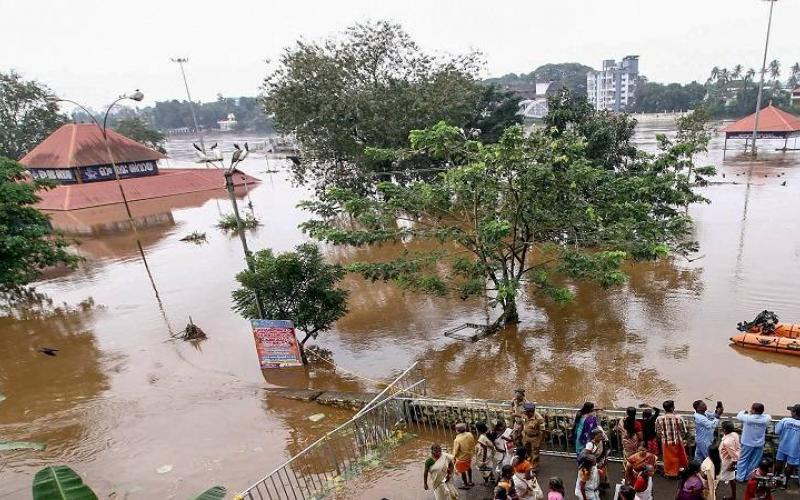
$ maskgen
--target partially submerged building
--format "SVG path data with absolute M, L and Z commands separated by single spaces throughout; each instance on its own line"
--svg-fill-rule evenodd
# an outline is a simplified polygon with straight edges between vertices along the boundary
M 220 196 L 226 196 L 224 171 L 219 168 L 160 168 L 159 161 L 166 159 L 165 155 L 112 130 L 107 130 L 108 145 L 104 140 L 101 130 L 95 124 L 67 124 L 58 129 L 20 160 L 34 179 L 49 179 L 61 184 L 54 189 L 44 190 L 37 193 L 41 200 L 37 205 L 38 209 L 63 211 L 89 208 L 122 203 L 122 190 L 129 202 L 214 190 L 220 190 Z M 237 170 L 232 177 L 235 186 L 253 186 L 258 180 Z M 114 163 L 120 180 L 118 185 L 114 168 Z

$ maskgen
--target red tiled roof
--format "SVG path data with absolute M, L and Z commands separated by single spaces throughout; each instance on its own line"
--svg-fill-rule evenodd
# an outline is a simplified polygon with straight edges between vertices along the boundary
M 66 168 L 110 164 L 100 128 L 93 124 L 65 124 L 55 131 L 19 161 L 28 168 Z M 107 133 L 110 148 L 116 163 L 121 163 L 165 159 L 165 155 L 112 130 L 108 128 Z
M 759 112 L 758 132 L 793 132 L 800 131 L 800 117 L 788 113 L 770 104 Z M 725 128 L 723 132 L 730 133 L 752 132 L 755 125 L 755 113 L 752 114 L 737 121 Z
M 121 180 L 126 197 L 130 201 L 150 199 L 223 188 L 225 183 L 222 169 L 161 169 L 158 175 L 125 179 Z M 89 183 L 62 185 L 50 190 L 40 191 L 36 194 L 42 199 L 36 206 L 42 210 L 70 210 L 122 203 L 122 198 L 116 181 L 102 181 Z M 233 176 L 234 185 L 241 186 L 247 183 L 250 187 L 260 180 L 236 170 Z

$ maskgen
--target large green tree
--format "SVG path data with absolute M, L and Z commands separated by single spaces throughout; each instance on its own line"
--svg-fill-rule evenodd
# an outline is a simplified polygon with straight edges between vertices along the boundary
M 163 133 L 153 128 L 144 119 L 137 117 L 132 117 L 119 120 L 114 124 L 114 129 L 121 134 L 127 137 L 143 144 L 151 148 L 164 152 L 163 145 L 165 141 L 165 137 Z
M 642 77 L 636 86 L 635 98 L 632 110 L 636 112 L 651 113 L 658 113 L 678 111 L 684 111 L 696 109 L 703 104 L 706 92 L 705 86 L 696 82 L 684 85 L 677 83 L 664 84 L 646 81 L 648 80 Z
M 529 73 L 523 73 L 519 74 L 511 73 L 498 77 L 484 79 L 484 82 L 494 84 L 500 86 L 518 84 L 529 84 L 537 82 L 544 82 L 551 81 L 555 82 L 558 86 L 567 88 L 574 94 L 581 96 L 586 96 L 587 92 L 587 74 L 594 70 L 590 67 L 579 63 L 549 63 L 538 67 Z
M 233 292 L 234 309 L 245 317 L 251 319 L 259 318 L 255 298 L 256 292 L 262 301 L 266 318 L 271 319 L 292 320 L 296 328 L 304 333 L 300 346 L 303 361 L 307 363 L 304 347 L 308 340 L 327 330 L 347 312 L 347 291 L 337 286 L 346 273 L 340 265 L 326 263 L 316 244 L 301 244 L 292 252 L 275 254 L 269 249 L 256 252 L 253 258 L 253 270 L 244 270 L 235 277 L 242 287 Z
M 485 296 L 501 309 L 494 326 L 518 321 L 517 300 L 523 288 L 564 301 L 573 298 L 567 279 L 592 280 L 609 287 L 625 280 L 619 265 L 627 258 L 652 259 L 666 256 L 670 251 L 689 252 L 696 247 L 690 239 L 693 224 L 684 210 L 686 204 L 707 201 L 693 190 L 686 171 L 695 153 L 704 149 L 704 136 L 685 134 L 672 142 L 662 141 L 664 150 L 653 156 L 628 147 L 629 118 L 593 112 L 584 101 L 563 95 L 551 102 L 553 113 L 546 126 L 526 136 L 518 125 L 508 129 L 496 145 L 465 139 L 457 128 L 443 123 L 410 133 L 410 148 L 391 152 L 398 158 L 413 156 L 424 158 L 432 165 L 449 165 L 435 180 L 400 184 L 388 181 L 379 184 L 375 193 L 364 194 L 342 187 L 329 187 L 320 198 L 303 204 L 317 216 L 301 226 L 313 237 L 335 244 L 362 245 L 429 241 L 430 245 L 414 245 L 428 250 L 407 251 L 393 260 L 350 263 L 348 269 L 369 279 L 393 281 L 403 287 L 432 293 Z M 601 138 L 610 144 L 593 144 Z
M 66 121 L 66 117 L 60 113 L 52 91 L 37 81 L 31 80 L 25 80 L 13 70 L 7 73 L 0 72 L 0 156 L 18 160 Z
M 406 144 L 409 132 L 442 119 L 466 129 L 474 125 L 478 114 L 485 111 L 490 114 L 497 109 L 506 115 L 507 107 L 485 102 L 486 90 L 475 80 L 482 61 L 477 53 L 445 58 L 437 58 L 423 52 L 399 25 L 384 21 L 352 25 L 343 35 L 320 42 L 299 41 L 283 53 L 277 69 L 266 78 L 262 89 L 266 111 L 274 116 L 275 124 L 282 131 L 295 133 L 303 148 L 305 161 L 296 166 L 295 172 L 299 180 L 328 180 L 387 169 L 387 165 L 364 156 L 365 147 L 398 148 Z M 507 99 L 503 94 L 494 93 L 499 99 Z
M 69 242 L 53 232 L 47 216 L 34 207 L 39 200 L 35 192 L 50 185 L 42 180 L 27 180 L 25 170 L 18 162 L 0 156 L 0 293 L 14 293 L 39 277 L 45 268 L 61 264 L 72 265 L 77 262 L 77 257 L 67 251 Z

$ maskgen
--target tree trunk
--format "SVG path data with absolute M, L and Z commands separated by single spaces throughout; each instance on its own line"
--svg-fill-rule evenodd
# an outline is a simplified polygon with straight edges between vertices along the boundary
M 501 318 L 505 325 L 510 325 L 519 323 L 519 316 L 515 300 L 509 300 L 503 304 L 503 312 Z
M 301 358 L 303 365 L 306 366 L 309 364 L 308 359 L 306 355 L 304 347 L 306 342 L 312 336 L 311 333 L 307 333 L 301 342 L 298 343 Z

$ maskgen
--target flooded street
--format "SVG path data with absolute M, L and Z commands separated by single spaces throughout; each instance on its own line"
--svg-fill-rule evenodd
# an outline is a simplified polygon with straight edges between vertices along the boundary
M 423 363 L 429 391 L 439 395 L 505 398 L 520 385 L 538 402 L 574 404 L 585 399 L 616 406 L 674 398 L 682 409 L 698 398 L 722 399 L 730 412 L 759 398 L 776 414 L 793 401 L 800 358 L 735 349 L 727 345 L 738 321 L 751 319 L 763 309 L 774 310 L 783 321 L 800 323 L 800 230 L 800 153 L 766 152 L 758 163 L 740 160 L 732 150 L 723 164 L 720 137 L 715 138 L 707 161 L 720 170 L 714 182 L 702 191 L 713 203 L 691 208 L 701 249 L 696 258 L 629 265 L 630 282 L 609 292 L 588 284 L 575 285 L 576 302 L 563 307 L 529 293 L 520 305 L 521 325 L 471 345 L 443 337 L 443 331 L 468 321 L 486 321 L 483 301 L 438 298 L 402 292 L 393 286 L 347 277 L 345 284 L 351 291 L 348 315 L 318 341 L 344 370 L 315 368 L 308 372 L 260 372 L 248 323 L 230 309 L 236 273 L 245 267 L 239 239 L 214 227 L 220 215 L 231 211 L 224 190 L 132 203 L 139 239 L 152 275 L 151 281 L 121 206 L 56 214 L 53 223 L 81 241 L 76 250 L 85 260 L 77 271 L 54 270 L 36 289 L 45 297 L 0 316 L 0 440 L 45 442 L 46 451 L 0 452 L 0 498 L 29 498 L 32 475 L 43 465 L 65 463 L 75 468 L 102 498 L 185 498 L 217 483 L 240 491 L 348 416 L 348 412 L 265 396 L 263 389 L 271 385 L 349 390 L 371 389 L 371 380 L 386 380 L 415 361 Z M 250 199 L 263 226 L 247 234 L 251 249 L 289 250 L 307 238 L 296 228 L 307 216 L 295 206 L 310 193 L 292 184 L 283 161 L 253 154 L 241 168 L 263 182 L 238 193 L 245 204 Z M 199 345 L 170 341 L 170 333 L 183 329 L 190 316 L 210 337 Z M 326 248 L 331 259 L 375 258 L 398 250 L 385 247 L 373 250 Z M 172 157 L 167 166 L 188 166 L 192 143 L 176 139 L 167 145 Z M 654 149 L 657 126 L 639 126 L 637 140 L 644 149 Z M 200 246 L 178 240 L 193 231 L 206 232 L 209 242 Z M 36 352 L 42 346 L 60 349 L 56 358 Z M 321 410 L 328 416 L 313 424 L 306 417 Z M 232 137 L 217 138 L 225 151 L 231 150 Z M 155 471 L 170 464 L 166 474 Z

